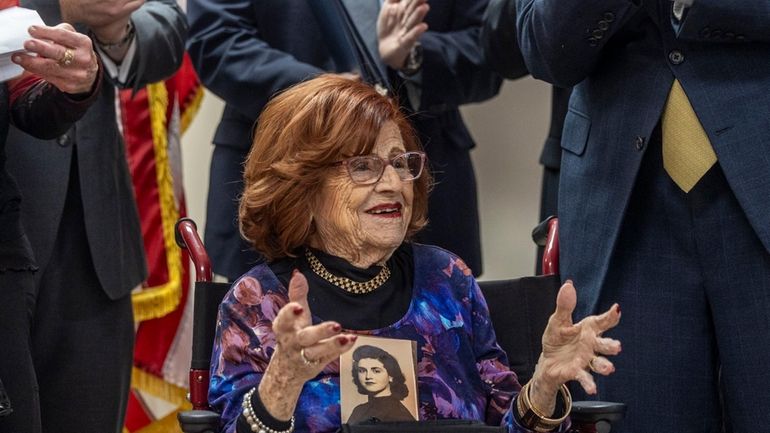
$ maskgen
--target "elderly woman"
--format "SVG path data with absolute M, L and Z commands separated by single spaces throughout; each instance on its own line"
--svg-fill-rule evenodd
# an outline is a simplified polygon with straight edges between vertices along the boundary
M 543 352 L 532 380 L 521 387 L 496 341 L 487 307 L 471 271 L 460 258 L 440 248 L 408 242 L 409 237 L 426 224 L 426 201 L 431 179 L 425 168 L 425 158 L 409 125 L 396 104 L 364 83 L 325 74 L 285 91 L 271 101 L 261 115 L 252 148 L 245 165 L 245 188 L 240 207 L 241 232 L 267 258 L 234 283 L 221 305 L 211 373 L 210 402 L 222 415 L 224 432 L 335 432 L 341 424 L 338 356 L 352 347 L 357 334 L 412 340 L 417 344 L 417 377 L 420 420 L 469 418 L 517 432 L 563 429 L 571 402 L 564 383 L 576 379 L 590 394 L 596 391 L 590 370 L 609 375 L 615 368 L 605 356 L 619 353 L 621 342 L 601 337 L 601 333 L 619 323 L 621 309 L 616 305 L 600 316 L 591 316 L 574 325 L 571 316 L 576 300 L 574 287 L 568 281 L 559 292 L 556 309 L 543 336 Z

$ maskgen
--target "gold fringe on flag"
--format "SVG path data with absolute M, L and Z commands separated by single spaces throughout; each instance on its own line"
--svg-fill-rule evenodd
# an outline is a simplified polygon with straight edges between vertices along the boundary
M 164 400 L 180 408 L 180 410 L 187 410 L 192 407 L 187 397 L 187 389 L 167 382 L 162 378 L 133 366 L 131 380 L 131 388 L 138 389 L 153 396 Z
M 182 267 L 181 252 L 175 242 L 174 233 L 174 226 L 179 217 L 179 212 L 174 196 L 172 172 L 168 156 L 168 135 L 167 124 L 168 92 L 163 82 L 148 84 L 147 89 L 156 164 L 156 172 L 161 215 L 162 232 L 166 256 L 168 275 L 168 281 L 162 285 L 145 288 L 139 292 L 132 294 L 135 321 L 138 322 L 161 317 L 175 310 L 179 304 L 182 294 Z
M 203 99 L 204 94 L 204 90 L 203 86 L 198 86 L 191 98 L 189 102 L 181 114 L 180 127 L 180 133 L 184 134 L 187 130 L 192 121 L 199 110 Z

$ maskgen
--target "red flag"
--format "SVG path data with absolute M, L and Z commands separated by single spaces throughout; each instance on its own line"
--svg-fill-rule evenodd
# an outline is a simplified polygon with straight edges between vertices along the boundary
M 186 311 L 190 281 L 188 274 L 188 260 L 175 244 L 173 230 L 176 220 L 185 214 L 185 201 L 182 187 L 180 137 L 199 107 L 203 91 L 189 59 L 186 54 L 182 66 L 174 76 L 163 82 L 151 84 L 134 94 L 131 90 L 124 90 L 119 94 L 121 119 L 126 145 L 126 150 L 140 216 L 149 273 L 141 291 L 133 294 L 135 318 L 138 324 L 134 352 L 134 368 L 132 374 L 132 389 L 124 429 L 131 432 L 175 431 L 167 429 L 176 424 L 173 410 L 170 414 L 152 410 L 145 397 L 149 395 L 165 401 L 168 406 L 178 409 L 186 408 L 186 381 L 190 352 L 190 334 L 184 332 L 189 326 Z
M 19 6 L 19 4 L 18 0 L 0 0 L 0 10 L 12 7 Z

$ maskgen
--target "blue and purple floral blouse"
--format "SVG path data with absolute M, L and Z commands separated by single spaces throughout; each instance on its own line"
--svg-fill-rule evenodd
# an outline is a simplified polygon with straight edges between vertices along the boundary
M 438 247 L 413 244 L 414 270 L 413 297 L 407 313 L 397 322 L 385 328 L 356 333 L 383 337 L 412 340 L 417 343 L 417 376 L 420 419 L 466 419 L 481 420 L 490 425 L 507 425 L 512 433 L 529 431 L 518 426 L 511 412 L 511 402 L 521 387 L 514 373 L 508 368 L 506 355 L 497 344 L 486 303 L 470 270 L 461 259 Z M 233 433 L 240 411 L 243 395 L 260 381 L 276 344 L 271 325 L 280 308 L 288 302 L 288 292 L 268 266 L 261 264 L 253 268 L 235 283 L 222 302 L 212 358 L 209 400 L 212 408 L 222 414 L 222 432 Z M 341 424 L 339 376 L 339 364 L 335 362 L 327 366 L 319 376 L 304 385 L 295 413 L 297 432 L 335 432 Z M 320 322 L 321 318 L 313 317 L 314 324 Z

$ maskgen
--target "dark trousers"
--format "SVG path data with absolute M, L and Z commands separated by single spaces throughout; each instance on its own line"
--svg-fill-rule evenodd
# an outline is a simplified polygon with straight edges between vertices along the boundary
M 0 379 L 9 399 L 13 412 L 4 417 L 0 417 L 0 432 L 40 433 L 41 429 L 37 384 L 30 351 L 30 335 L 34 289 L 34 272 L 30 269 L 0 269 Z
M 431 145 L 430 141 L 425 139 L 425 149 L 435 183 L 429 195 L 428 202 L 429 224 L 417 234 L 415 240 L 421 243 L 439 246 L 461 257 L 473 272 L 474 276 L 479 277 L 483 272 L 476 178 L 469 150 L 453 146 L 446 142 L 441 145 Z
M 598 399 L 628 403 L 627 417 L 618 431 L 640 433 L 665 432 L 720 432 L 726 415 L 730 422 L 727 432 L 746 433 L 770 430 L 770 267 L 770 256 L 749 224 L 717 163 L 688 195 L 678 189 L 663 170 L 659 132 L 650 145 L 638 176 L 600 300 L 599 312 L 618 301 L 623 309 L 620 326 L 606 334 L 622 341 L 623 353 L 613 358 L 617 371 L 608 378 L 597 376 Z M 724 393 L 724 406 L 720 401 L 720 384 Z
M 76 163 L 74 164 L 67 199 L 59 231 L 50 261 L 38 274 L 36 304 L 33 333 L 33 357 L 39 383 L 43 432 L 51 433 L 121 433 L 130 384 L 134 332 L 131 295 L 115 300 L 108 299 L 98 279 L 93 264 L 83 221 L 83 214 Z
M 216 145 L 211 159 L 209 186 L 206 210 L 206 225 L 204 233 L 204 243 L 211 259 L 213 272 L 226 277 L 232 282 L 251 269 L 260 259 L 259 255 L 240 235 L 238 224 L 238 201 L 243 191 L 243 183 L 242 178 L 243 166 L 248 150 Z

